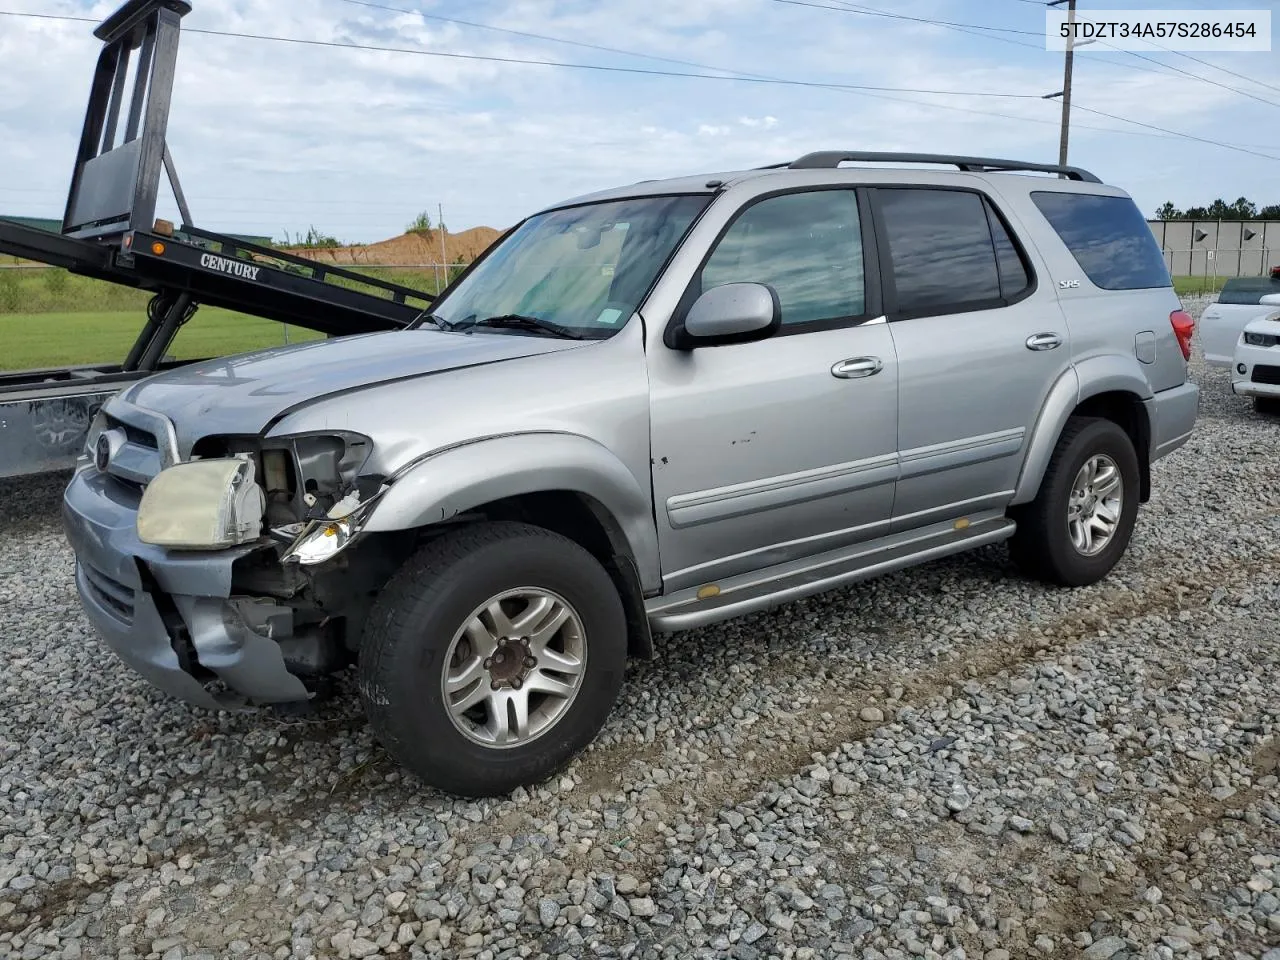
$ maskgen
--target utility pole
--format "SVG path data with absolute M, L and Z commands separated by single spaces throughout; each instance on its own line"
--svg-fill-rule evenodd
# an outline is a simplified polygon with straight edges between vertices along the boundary
M 1068 0 L 1068 24 L 1070 24 L 1065 57 L 1059 160 L 1059 165 L 1066 166 L 1068 161 L 1068 150 L 1074 51 L 1074 29 L 1076 6 L 1076 0 Z
M 1077 0 L 1052 0 L 1047 6 L 1058 6 L 1064 2 L 1068 2 L 1068 17 L 1069 31 L 1066 44 L 1063 89 L 1059 95 L 1062 97 L 1062 112 L 1059 154 L 1059 165 L 1066 166 L 1068 159 L 1069 132 L 1074 51 L 1075 44 L 1074 29 Z

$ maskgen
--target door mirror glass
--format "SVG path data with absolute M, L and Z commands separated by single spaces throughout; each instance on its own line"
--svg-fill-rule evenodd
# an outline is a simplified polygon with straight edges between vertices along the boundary
M 781 324 L 781 309 L 778 295 L 769 285 L 747 282 L 737 282 L 716 286 L 702 293 L 691 307 L 684 321 L 684 333 L 689 347 L 746 342 L 765 339 L 776 333 Z

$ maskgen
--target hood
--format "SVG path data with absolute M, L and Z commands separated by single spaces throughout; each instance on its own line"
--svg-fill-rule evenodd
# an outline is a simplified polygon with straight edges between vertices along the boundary
M 180 449 L 185 452 L 198 438 L 218 434 L 257 434 L 284 412 L 308 402 L 395 381 L 424 377 L 460 369 L 583 347 L 584 342 L 522 335 L 484 333 L 462 334 L 422 329 L 385 332 L 311 342 L 187 365 L 143 380 L 124 392 L 124 399 L 138 406 L 168 416 L 176 427 Z
M 1280 336 L 1280 309 L 1273 308 L 1273 312 L 1247 323 L 1243 328 L 1244 332 Z

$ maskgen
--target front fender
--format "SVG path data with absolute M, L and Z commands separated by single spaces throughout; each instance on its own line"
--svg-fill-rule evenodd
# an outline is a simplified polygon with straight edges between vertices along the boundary
M 661 579 L 656 528 L 653 521 L 651 496 L 626 466 L 607 448 L 586 437 L 570 433 L 540 432 L 492 437 L 441 450 L 418 461 L 395 476 L 362 529 L 369 532 L 403 531 L 437 523 L 492 501 L 539 492 L 568 491 L 586 495 L 599 503 L 608 513 L 632 555 L 646 589 Z
M 1011 505 L 1027 504 L 1036 497 L 1051 457 L 1068 419 L 1079 405 L 1092 397 L 1111 392 L 1127 393 L 1144 402 L 1154 396 L 1136 358 L 1117 355 L 1095 356 L 1082 361 L 1063 373 L 1050 389 L 1034 428 Z

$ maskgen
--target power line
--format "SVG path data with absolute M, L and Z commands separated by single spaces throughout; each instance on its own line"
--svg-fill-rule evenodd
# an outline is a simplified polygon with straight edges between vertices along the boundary
M 845 0 L 829 0 L 840 7 L 820 6 L 819 9 L 830 9 L 839 12 L 860 13 L 866 15 L 891 17 L 901 19 L 907 19 L 942 27 L 949 30 L 1034 50 L 1041 53 L 1045 52 L 1044 46 L 980 31 L 998 29 L 923 18 L 904 18 L 879 9 L 845 2 Z M 1100 65 L 1112 68 L 1169 76 L 1172 68 L 1155 70 L 1151 68 L 1125 62 L 1118 62 L 1107 60 L 1098 60 Z M 1022 2 L 1043 6 L 1042 0 L 1018 0 Z M 801 4 L 796 0 L 775 0 L 775 2 L 792 2 L 798 5 L 819 6 L 815 4 Z M 1030 31 L 1017 31 L 1027 35 L 1040 35 Z
M 1191 72 L 1134 51 L 1123 49 L 1105 41 L 1097 40 L 1101 45 L 1110 49 L 1161 68 L 1161 72 L 1167 72 L 1221 88 L 1268 105 L 1280 108 L 1280 103 L 1264 98 L 1253 93 Z M 1280 91 L 1280 87 L 1274 86 L 1214 65 L 1181 52 L 1169 49 L 1151 41 L 1146 41 L 1152 46 L 1171 54 L 1175 54 L 1210 67 L 1274 90 Z M 1017 0 L 1016 1 L 1048 7 L 1039 0 Z M 799 0 L 778 0 L 778 2 L 799 2 Z M 1129 68 L 1140 69 L 1131 64 L 1126 64 Z
M 1274 85 L 1243 74 L 1238 73 L 1201 59 L 1192 56 L 1182 51 L 1171 50 L 1161 47 L 1173 54 L 1241 79 L 1248 81 L 1275 91 L 1280 92 L 1280 85 Z
M 1275 91 L 1280 92 L 1280 85 L 1274 85 L 1258 79 L 1244 75 L 1190 55 L 1182 51 L 1170 50 L 1166 48 L 1162 48 L 1173 54 L 1241 79 L 1248 81 Z
M 552 67 L 599 72 L 765 84 L 860 91 L 922 94 L 938 96 L 980 97 L 995 99 L 1020 100 L 1040 99 L 1036 94 L 1001 93 L 992 91 L 963 91 L 894 87 L 734 75 L 726 76 L 713 74 L 655 70 L 636 67 L 615 66 L 476 54 L 466 54 L 369 44 L 286 37 L 185 27 L 183 32 L 248 40 L 277 42 L 298 45 L 411 55 L 446 59 Z M 0 15 L 58 20 L 88 21 L 88 18 L 33 14 L 0 11 Z
M 1163 67 L 1168 70 L 1197 81 L 1217 87 L 1274 107 L 1280 108 L 1280 103 L 1265 98 L 1252 93 L 1209 78 L 1198 75 L 1131 50 L 1124 50 L 1104 41 L 1099 41 L 1102 45 L 1130 56 Z
M 375 45 L 281 37 L 187 27 L 186 32 L 241 39 L 287 43 L 307 46 L 405 54 L 445 58 L 559 67 L 619 73 L 745 82 L 854 91 L 874 96 L 884 92 L 1038 100 L 1043 99 L 1034 94 L 1002 94 L 990 92 L 966 92 L 884 87 L 755 77 L 739 75 L 725 76 L 600 65 L 572 64 L 564 62 L 450 53 Z M 1132 119 L 1077 105 L 1077 109 L 1116 121 L 1137 126 L 1176 138 L 1194 141 L 1273 160 L 1280 160 L 1280 156 L 1275 156 L 1243 147 L 1183 133 Z M 0 11 L 0 16 L 97 23 L 92 18 Z M 973 112 L 965 108 L 906 101 L 918 105 Z M 999 115 L 1009 119 L 1046 123 L 1033 118 Z M 776 0 L 798 4 L 799 0 Z
M 692 61 L 674 60 L 637 51 L 614 48 L 542 34 L 537 34 L 430 14 L 417 9 L 411 9 L 363 0 L 342 0 L 350 4 L 462 25 L 529 38 L 596 49 L 625 55 L 676 63 L 697 68 L 737 74 L 741 76 L 771 80 L 780 79 L 770 75 L 746 72 Z M 922 106 L 933 109 L 1050 125 L 1052 121 L 1003 113 L 956 106 L 862 91 L 844 91 L 878 99 Z M 1078 125 L 1083 129 L 1126 135 L 1165 138 L 1161 135 L 1087 125 Z M 985 38 L 1040 50 L 1039 46 L 1008 38 L 992 36 Z
M 963 23 L 911 16 L 866 8 L 858 9 L 852 5 L 830 5 L 815 3 L 808 0 L 772 0 L 772 2 L 817 9 L 823 9 L 845 13 L 855 13 L 898 20 L 910 21 L 937 26 L 969 28 L 973 30 L 1033 36 L 1043 36 L 1042 32 L 986 25 Z
M 418 9 L 407 9 L 367 0 L 341 0 L 351 5 L 415 16 L 428 20 L 463 26 L 530 39 L 556 43 L 604 52 L 703 69 L 735 73 L 741 72 L 702 63 L 623 49 L 582 41 L 524 31 L 434 14 Z M 764 76 L 756 74 L 743 74 L 750 76 Z
M 1175 66 L 1099 40 L 1099 44 L 1116 52 L 1142 60 L 1159 68 L 1155 70 L 1134 64 L 1105 61 L 1099 62 L 1112 66 L 1166 75 L 1175 75 L 1221 87 L 1227 90 L 1269 105 L 1280 107 L 1279 103 L 1260 97 L 1248 91 L 1224 84 L 1179 68 Z M 1163 51 L 1192 61 L 1275 91 L 1280 92 L 1280 87 L 1221 67 L 1183 52 L 1170 49 L 1148 40 L 1147 43 Z M 1047 9 L 1048 4 L 1041 0 L 1013 0 Z M 838 3 L 842 0 L 831 0 Z
M 1280 161 L 1280 155 L 1273 155 L 1257 151 L 1240 146 L 1167 129 L 1159 126 L 1108 113 L 1098 110 L 1074 104 L 1073 109 L 1118 121 L 1128 123 L 1175 136 L 1179 138 L 1221 147 L 1267 159 Z
M 813 85 L 824 88 L 839 90 L 884 100 L 905 103 L 937 110 L 968 113 L 972 115 L 989 116 L 997 118 L 1048 125 L 1055 125 L 1053 121 L 945 104 L 938 104 L 902 97 L 890 96 L 883 93 L 874 93 L 863 90 L 851 89 L 846 85 L 819 83 Z M 97 23 L 93 18 L 0 11 L 0 16 L 21 17 L 48 20 Z M 1163 138 L 1163 135 L 1084 125 L 1079 128 L 1121 135 L 1155 137 Z M 371 6 L 402 13 L 420 13 L 418 12 L 379 4 L 363 3 L 362 5 Z M 185 32 L 193 32 L 221 36 L 237 36 L 233 34 L 185 27 Z M 762 81 L 773 81 L 773 78 L 760 75 L 742 75 L 747 79 L 758 79 Z M 688 65 L 697 66 L 706 69 L 722 70 L 733 72 L 722 68 L 689 62 Z M 308 42 L 296 41 L 286 38 L 254 37 L 265 40 L 275 39 L 281 42 Z M 537 37 L 555 42 L 578 43 L 559 38 Z M 649 56 L 646 54 L 620 50 L 616 52 L 637 56 Z M 508 32 L 505 28 L 488 27 L 488 25 L 474 24 L 481 27 Z M 425 51 L 405 50 L 406 53 L 428 53 Z M 731 77 L 713 77 L 710 79 L 734 79 Z M 356 45 L 350 45 L 357 49 L 365 49 Z M 1028 99 L 1039 99 L 1033 96 Z M 992 37 L 991 39 L 1004 39 Z M 552 65 L 564 65 L 558 63 Z M 453 21 L 460 23 L 464 21 Z

